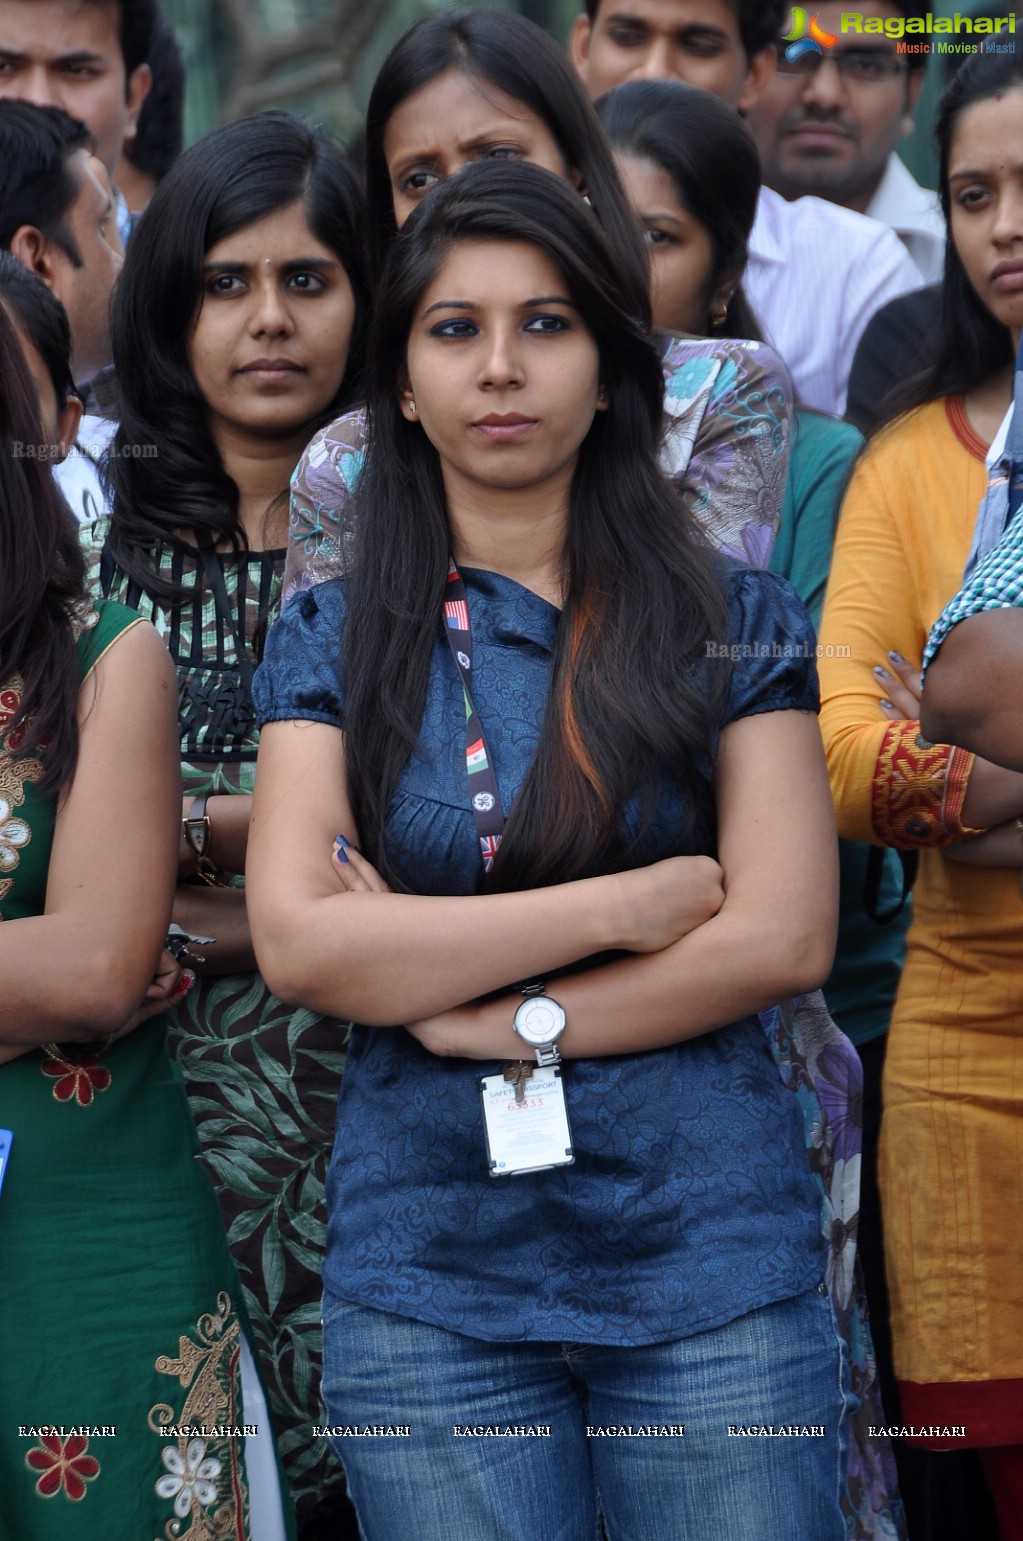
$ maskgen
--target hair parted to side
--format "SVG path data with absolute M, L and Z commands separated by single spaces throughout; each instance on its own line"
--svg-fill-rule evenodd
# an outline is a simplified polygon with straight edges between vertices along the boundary
M 439 12 L 416 23 L 394 46 L 377 75 L 367 111 L 365 149 L 368 241 L 371 273 L 379 275 L 396 228 L 392 189 L 384 151 L 384 139 L 389 121 L 402 102 L 452 69 L 497 88 L 524 105 L 544 122 L 569 166 L 580 174 L 583 189 L 613 242 L 620 243 L 625 263 L 636 261 L 632 218 L 606 142 L 589 99 L 566 55 L 545 32 L 521 15 L 493 6 Z
M 596 108 L 615 152 L 650 161 L 669 175 L 680 203 L 705 229 L 711 241 L 713 260 L 710 293 L 724 280 L 734 278 L 735 286 L 719 336 L 759 340 L 761 333 L 740 281 L 747 262 L 749 237 L 755 220 L 761 183 L 760 156 L 746 123 L 734 109 L 710 93 L 678 80 L 633 81 L 614 88 L 598 100 Z
M 72 778 L 78 751 L 77 706 L 79 675 L 69 608 L 85 598 L 85 569 L 76 523 L 51 475 L 48 460 L 18 453 L 17 444 L 36 446 L 42 439 L 35 389 L 9 312 L 0 302 L 0 569 L 4 583 L 4 601 L 0 609 L 0 685 L 21 677 L 20 705 L 0 731 L 0 748 L 19 758 L 42 757 L 45 772 L 36 785 L 43 794 L 55 793 Z
M 133 236 L 115 292 L 112 313 L 112 344 L 121 397 L 121 420 L 108 470 L 114 506 L 107 546 L 118 567 L 155 597 L 179 597 L 155 573 L 152 550 L 182 529 L 244 550 L 245 534 L 238 520 L 238 489 L 225 470 L 206 422 L 205 405 L 188 361 L 188 339 L 204 297 L 204 257 L 221 240 L 298 201 L 315 237 L 337 255 L 349 278 L 355 300 L 355 320 L 346 373 L 337 395 L 309 427 L 309 435 L 358 400 L 367 312 L 367 291 L 362 247 L 363 203 L 356 175 L 334 142 L 289 113 L 268 112 L 222 126 L 185 152 L 158 187 Z M 156 445 L 156 454 L 133 455 L 130 446 Z
M 75 390 L 70 363 L 71 339 L 69 321 L 64 307 L 56 296 L 38 276 L 26 268 L 8 252 L 0 250 L 0 301 L 6 306 L 17 326 L 36 348 L 46 367 L 53 386 L 58 409 L 62 410 Z
M 737 15 L 740 36 L 745 54 L 750 59 L 767 47 L 777 43 L 784 21 L 790 8 L 786 0 L 729 0 Z M 592 24 L 596 21 L 601 4 L 615 4 L 615 0 L 585 0 L 584 9 Z M 615 5 L 617 10 L 628 11 L 628 3 Z
M 986 308 L 970 282 L 951 235 L 949 176 L 951 149 L 960 120 L 968 109 L 983 101 L 999 98 L 1023 87 L 1023 53 L 999 55 L 978 54 L 966 58 L 940 99 L 935 131 L 939 152 L 939 196 L 946 223 L 946 245 L 939 326 L 931 341 L 931 359 L 923 369 L 895 385 L 883 401 L 877 431 L 895 417 L 940 396 L 964 394 L 978 387 L 1013 360 L 1011 333 Z
M 566 881 L 606 865 L 629 866 L 632 843 L 623 830 L 625 805 L 639 794 L 646 828 L 662 773 L 676 779 L 694 808 L 706 797 L 705 773 L 723 678 L 706 669 L 707 640 L 724 636 L 725 610 L 713 554 L 683 500 L 658 469 L 664 387 L 659 357 L 649 335 L 646 284 L 637 286 L 593 213 L 566 182 L 531 164 L 481 163 L 430 192 L 393 246 L 373 318 L 369 453 L 357 489 L 356 550 L 349 581 L 349 612 L 341 647 L 346 689 L 346 757 L 353 811 L 366 851 L 392 884 L 403 885 L 387 854 L 385 830 L 389 805 L 405 763 L 418 744 L 431 658 L 439 627 L 451 539 L 438 455 L 419 424 L 405 421 L 398 400 L 409 333 L 422 296 L 457 243 L 485 241 L 533 245 L 557 267 L 607 370 L 610 408 L 595 415 L 574 472 L 565 556 L 566 602 L 558 632 L 549 706 L 534 763 L 512 810 L 488 887 L 514 889 Z
M 66 223 L 66 216 L 79 194 L 79 185 L 67 162 L 79 150 L 95 151 L 95 141 L 90 129 L 59 108 L 5 98 L 0 101 L 0 248 L 8 249 L 17 230 L 26 225 L 35 226 L 48 240 L 52 240 L 76 267 L 82 266 L 82 256 Z

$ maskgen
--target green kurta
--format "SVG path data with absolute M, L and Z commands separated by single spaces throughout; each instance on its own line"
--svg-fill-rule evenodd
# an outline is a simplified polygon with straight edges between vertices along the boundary
M 168 1057 L 163 1019 L 158 1017 L 103 1052 L 83 1045 L 47 1046 L 0 1066 L 0 1125 L 14 1133 L 0 1204 L 0 1288 L 4 1329 L 0 1368 L 0 1535 L 23 1541 L 154 1541 L 163 1537 L 241 1541 L 249 1535 L 244 1440 L 226 1431 L 246 1425 L 241 1399 L 239 1289 L 212 1188 L 195 1155 L 197 1143 L 180 1075 Z M 40 764 L 0 754 L 0 918 L 5 922 L 43 912 L 56 801 L 35 796 Z M 100 604 L 78 641 L 82 677 L 138 616 L 117 604 Z M 16 710 L 20 681 L 0 690 L 0 727 Z

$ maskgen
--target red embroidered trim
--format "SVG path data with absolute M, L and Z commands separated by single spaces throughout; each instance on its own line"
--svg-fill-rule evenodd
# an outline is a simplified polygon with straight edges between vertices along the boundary
M 86 1495 L 86 1483 L 95 1479 L 101 1471 L 99 1460 L 87 1453 L 89 1439 L 73 1433 L 65 1442 L 57 1434 L 41 1435 L 40 1444 L 27 1451 L 25 1462 L 30 1469 L 41 1472 L 35 1484 L 37 1494 L 43 1498 L 51 1498 L 62 1492 L 72 1501 L 80 1501 Z
M 953 752 L 952 746 L 932 743 L 921 736 L 918 722 L 893 723 L 886 729 L 872 779 L 872 827 L 882 844 L 896 848 L 912 849 L 949 844 L 952 840 L 941 821 L 949 762 Z
M 0 690 L 0 736 L 9 722 L 13 720 L 21 705 L 20 687 L 21 681 L 10 682 Z M 24 723 L 4 741 L 7 752 L 14 754 L 18 750 L 26 735 L 27 727 Z
M 85 1053 L 81 1058 L 73 1059 L 62 1054 L 58 1057 L 48 1050 L 48 1057 L 43 1060 L 41 1068 L 43 1074 L 54 1078 L 53 1094 L 57 1101 L 67 1102 L 74 1098 L 80 1107 L 87 1107 L 93 1102 L 95 1093 L 105 1091 L 111 1085 L 111 1074 L 108 1068 L 100 1063 L 95 1053 Z
M 941 816 L 944 829 L 949 836 L 959 838 L 980 834 L 985 832 L 963 824 L 961 818 L 962 808 L 975 755 L 956 746 L 952 751 L 947 772 Z

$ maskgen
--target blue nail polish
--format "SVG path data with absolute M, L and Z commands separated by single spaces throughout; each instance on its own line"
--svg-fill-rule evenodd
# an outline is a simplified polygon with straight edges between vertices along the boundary
M 349 843 L 343 834 L 339 834 L 335 836 L 335 845 L 346 847 Z
M 889 659 L 898 665 L 905 665 L 905 660 L 901 654 L 894 650 L 893 650 L 888 653 Z
M 882 699 L 880 702 L 880 706 L 885 709 L 896 710 L 892 702 L 886 699 Z
M 881 679 L 888 680 L 891 678 L 887 670 L 880 666 L 874 666 L 873 672 Z
M 337 851 L 339 859 L 342 864 L 348 864 L 348 857 L 344 848 L 340 846 Z

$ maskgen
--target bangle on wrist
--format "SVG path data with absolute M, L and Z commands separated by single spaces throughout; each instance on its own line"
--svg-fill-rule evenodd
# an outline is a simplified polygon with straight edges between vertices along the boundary
M 210 887 L 227 887 L 223 874 L 211 858 L 211 825 L 207 810 L 208 794 L 203 792 L 192 799 L 188 814 L 182 818 L 182 832 L 186 843 L 194 855 L 196 876 Z

